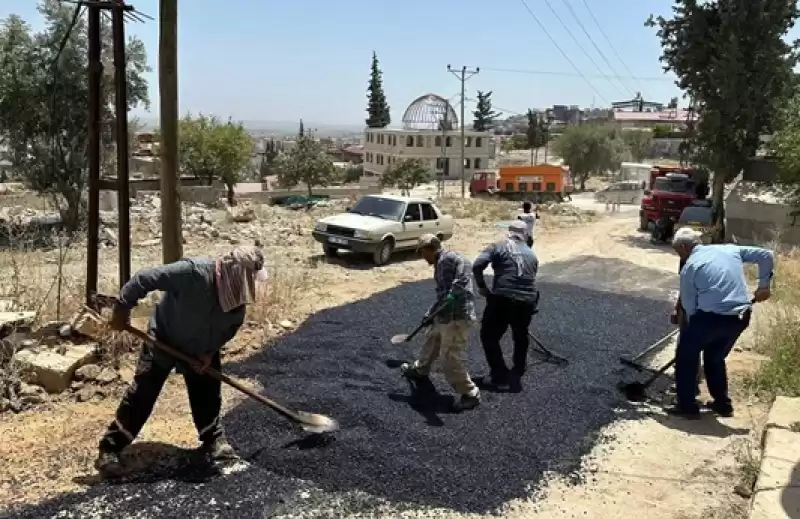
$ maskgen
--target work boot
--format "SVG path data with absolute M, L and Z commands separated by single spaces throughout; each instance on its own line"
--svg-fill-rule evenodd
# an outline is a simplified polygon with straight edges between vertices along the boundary
M 216 462 L 239 459 L 234 450 L 224 437 L 218 437 L 218 438 L 203 443 L 201 450 L 209 455 L 212 461 Z
M 480 404 L 480 395 L 477 391 L 474 395 L 461 395 L 460 399 L 456 400 L 453 405 L 454 410 L 458 412 L 473 409 Z
M 684 407 L 677 405 L 672 405 L 674 406 L 664 407 L 665 412 L 669 415 L 680 417 L 689 420 L 697 420 L 701 418 L 700 412 L 697 407 L 690 408 Z
M 713 401 L 708 401 L 703 406 L 709 409 L 715 414 L 721 417 L 730 418 L 734 416 L 734 408 L 730 405 L 726 405 L 718 404 Z
M 510 393 L 521 393 L 523 389 L 521 379 L 522 381 L 522 375 L 517 374 L 513 374 L 509 376 L 508 383 Z
M 404 363 L 400 366 L 401 374 L 407 378 L 413 380 L 424 380 L 430 378 L 425 374 L 421 373 L 417 368 L 413 366 L 409 363 Z
M 98 458 L 94 461 L 94 466 L 103 478 L 117 478 L 122 476 L 125 472 L 125 467 L 121 461 L 119 453 L 107 451 L 100 451 Z

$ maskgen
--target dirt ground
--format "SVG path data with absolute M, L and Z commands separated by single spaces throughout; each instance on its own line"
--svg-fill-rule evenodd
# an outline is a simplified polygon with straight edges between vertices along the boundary
M 585 517 L 608 518 L 639 516 L 674 518 L 738 517 L 747 501 L 732 492 L 748 459 L 741 454 L 747 439 L 765 418 L 765 407 L 753 401 L 740 400 L 735 418 L 711 422 L 687 423 L 665 418 L 659 411 L 641 420 L 617 422 L 608 429 L 585 463 L 590 478 L 578 487 L 565 481 L 551 481 L 536 500 L 509 503 L 506 517 Z M 19 414 L 5 414 L 0 421 L 0 463 L 4 477 L 0 480 L 0 510 L 13 503 L 34 502 L 58 493 L 78 491 L 96 480 L 92 466 L 100 433 L 112 418 L 121 388 L 104 400 L 80 403 L 55 400 L 43 408 Z M 325 260 L 306 226 L 289 247 L 276 238 L 265 243 L 272 264 L 274 288 L 265 297 L 273 304 L 261 312 L 249 315 L 249 322 L 267 323 L 265 332 L 254 324 L 240 334 L 233 355 L 247 355 L 292 319 L 295 325 L 311 312 L 364 297 L 403 282 L 430 278 L 431 268 L 412 255 L 400 255 L 393 263 L 376 269 L 354 259 Z M 579 225 L 562 226 L 545 213 L 542 228 L 537 235 L 536 250 L 542 263 L 583 255 L 617 258 L 675 275 L 677 259 L 669 249 L 650 247 L 645 236 L 637 232 L 637 216 L 631 209 Z M 188 411 L 188 403 L 180 377 L 172 376 L 139 440 L 165 442 L 188 447 L 196 446 L 196 433 Z M 513 206 L 491 209 L 459 206 L 459 201 L 443 202 L 455 214 L 460 214 L 454 237 L 446 245 L 473 258 L 483 247 L 504 233 L 492 223 L 512 217 Z M 734 379 L 754 370 L 761 358 L 749 352 L 746 344 L 732 355 L 730 366 Z M 111 248 L 101 254 L 104 287 L 113 288 L 115 251 Z M 140 247 L 134 254 L 134 268 L 158 262 L 159 248 Z M 207 242 L 187 240 L 187 254 L 209 252 Z M 233 406 L 242 397 L 226 389 L 224 396 L 227 408 Z M 62 267 L 80 276 L 81 262 L 78 258 Z M 54 268 L 52 260 L 38 265 L 40 277 Z M 302 228 L 318 215 L 302 216 Z M 123 379 L 131 380 L 130 363 L 123 371 Z

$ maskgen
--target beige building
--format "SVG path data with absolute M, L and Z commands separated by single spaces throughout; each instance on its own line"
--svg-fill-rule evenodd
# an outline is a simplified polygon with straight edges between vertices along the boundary
M 418 159 L 428 166 L 433 174 L 447 178 L 461 178 L 462 170 L 466 178 L 470 178 L 474 172 L 490 168 L 490 161 L 494 156 L 494 145 L 490 132 L 481 132 L 470 130 L 464 131 L 464 161 L 463 168 L 460 160 L 461 148 L 461 137 L 455 112 L 448 101 L 434 94 L 428 94 L 417 99 L 410 104 L 403 117 L 403 129 L 381 128 L 366 128 L 364 139 L 364 171 L 367 176 L 381 175 L 393 164 L 406 159 Z

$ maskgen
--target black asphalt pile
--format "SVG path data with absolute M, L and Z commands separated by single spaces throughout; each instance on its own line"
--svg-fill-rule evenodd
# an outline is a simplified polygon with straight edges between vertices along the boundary
M 434 298 L 432 281 L 407 284 L 355 303 L 317 313 L 291 334 L 243 365 L 228 367 L 235 375 L 259 380 L 269 396 L 297 409 L 328 414 L 339 420 L 342 429 L 329 439 L 305 435 L 265 408 L 247 401 L 226 414 L 225 421 L 230 441 L 254 466 L 236 474 L 213 478 L 204 483 L 167 480 L 160 483 L 140 483 L 96 489 L 28 510 L 16 517 L 50 517 L 59 509 L 79 513 L 84 506 L 113 503 L 107 511 L 60 517 L 107 517 L 112 513 L 135 517 L 254 517 L 280 510 L 320 509 L 328 493 L 327 513 L 306 516 L 331 517 L 373 511 L 380 501 L 407 507 L 442 507 L 467 512 L 490 512 L 512 499 L 527 496 L 546 471 L 575 476 L 581 456 L 589 450 L 600 429 L 619 416 L 614 410 L 626 405 L 614 387 L 626 372 L 618 362 L 620 354 L 633 355 L 668 333 L 669 293 L 677 281 L 657 271 L 597 258 L 581 258 L 575 261 L 547 265 L 540 274 L 541 308 L 530 328 L 545 345 L 572 361 L 566 368 L 539 362 L 534 352 L 521 394 L 483 392 L 483 405 L 472 411 L 454 415 L 447 409 L 453 395 L 439 373 L 432 376 L 439 396 L 414 397 L 397 369 L 386 365 L 413 358 L 424 337 L 406 346 L 392 346 L 389 337 L 412 330 Z M 473 375 L 485 374 L 485 364 L 476 326 L 470 337 L 467 362 Z M 181 514 L 163 515 L 172 506 L 180 506 Z M 299 494 L 315 502 L 303 504 Z M 218 511 L 208 514 L 211 501 Z

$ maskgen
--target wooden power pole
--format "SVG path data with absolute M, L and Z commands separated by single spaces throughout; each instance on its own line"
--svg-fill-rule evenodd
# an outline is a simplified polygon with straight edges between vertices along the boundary
M 178 0 L 160 0 L 159 33 L 159 72 L 160 116 L 161 139 L 160 147 L 161 201 L 163 262 L 168 264 L 182 258 L 182 234 L 178 156 L 178 113 L 177 32 Z
M 460 169 L 461 181 L 461 195 L 464 199 L 466 195 L 465 158 L 465 96 L 465 82 L 470 78 L 480 72 L 479 68 L 472 70 L 463 65 L 460 70 L 452 69 L 450 65 L 447 65 L 447 70 L 453 74 L 461 82 L 461 95 L 460 134 L 460 157 L 461 165 Z

